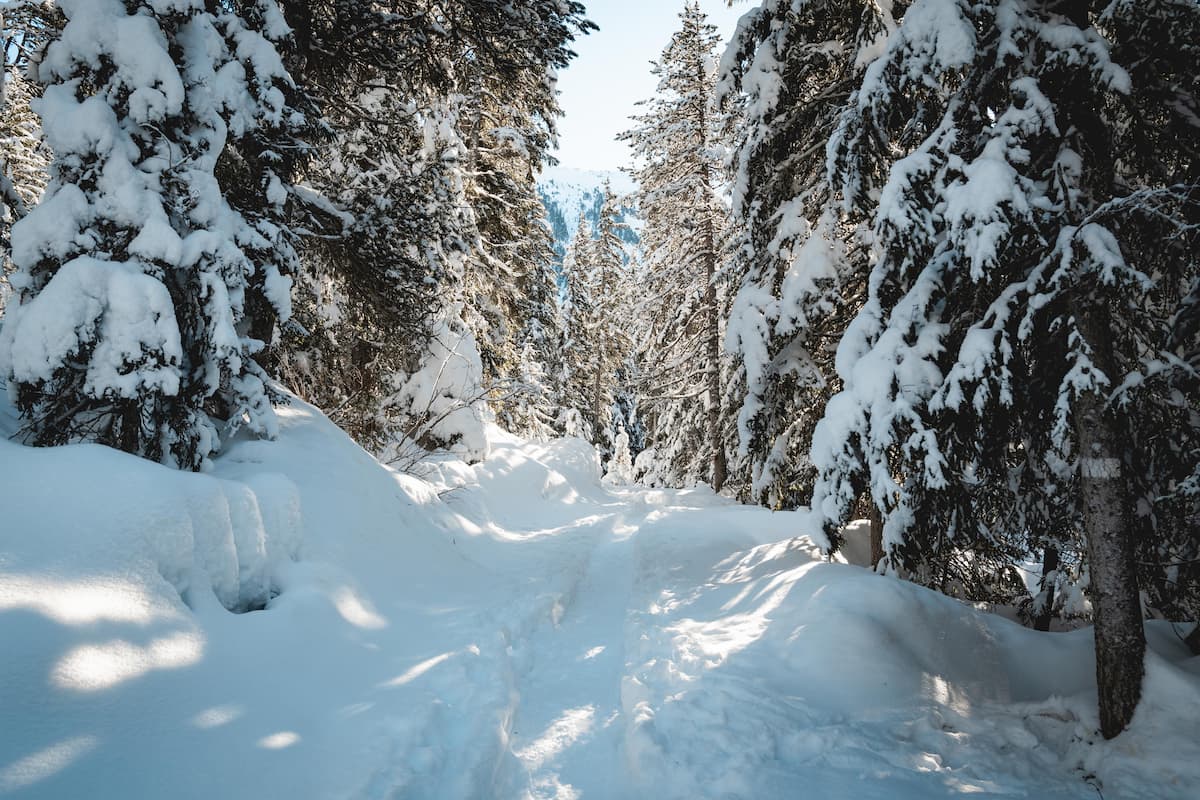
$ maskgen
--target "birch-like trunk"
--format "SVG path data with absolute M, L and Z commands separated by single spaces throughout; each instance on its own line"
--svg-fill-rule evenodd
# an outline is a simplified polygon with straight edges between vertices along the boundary
M 1140 699 L 1144 665 L 1145 640 L 1130 519 L 1129 488 L 1123 470 L 1122 437 L 1101 393 L 1090 390 L 1076 399 L 1073 418 L 1079 447 L 1080 503 L 1087 544 L 1095 636 L 1095 649 L 1101 730 L 1106 739 L 1116 737 L 1130 722 Z M 1107 317 L 1102 308 L 1081 306 L 1076 306 L 1078 328 L 1092 351 L 1095 362 L 1110 378 L 1115 374 Z
M 721 423 L 721 344 L 720 319 L 715 281 L 716 267 L 716 256 L 710 222 L 710 240 L 712 244 L 707 259 L 707 274 L 708 282 L 705 301 L 708 306 L 707 323 L 707 353 L 709 364 L 707 387 L 709 398 L 707 423 L 712 451 L 712 487 L 715 492 L 720 492 L 727 478 L 727 467 Z
M 707 423 L 712 462 L 712 487 L 715 492 L 720 492 L 727 478 L 728 467 L 724 446 L 721 406 L 723 394 L 721 383 L 721 360 L 722 342 L 720 312 L 716 282 L 718 262 L 718 246 L 714 204 L 710 195 L 713 184 L 707 153 L 709 145 L 709 122 L 707 105 L 703 101 L 698 104 L 699 125 L 698 129 L 701 139 L 700 177 L 704 191 L 704 260 L 706 281 L 705 302 L 707 306 L 705 321 L 705 349 L 709 365 L 706 383 L 709 397 Z M 697 87 L 703 89 L 707 86 L 707 79 L 703 60 L 697 59 Z M 701 92 L 700 98 L 707 97 Z

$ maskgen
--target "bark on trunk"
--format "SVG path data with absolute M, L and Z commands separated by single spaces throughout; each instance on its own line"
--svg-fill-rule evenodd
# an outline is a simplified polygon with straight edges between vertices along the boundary
M 883 545 L 883 517 L 878 508 L 871 501 L 869 518 L 870 524 L 870 556 L 872 569 L 877 569 L 885 555 Z
M 265 346 L 252 357 L 268 374 L 275 374 L 276 354 L 273 343 L 278 316 L 275 308 L 260 291 L 247 292 L 246 307 L 250 319 L 248 332 L 250 337 L 263 342 Z
M 1051 622 L 1053 618 L 1053 611 L 1055 599 L 1055 590 L 1053 582 L 1046 584 L 1052 573 L 1057 571 L 1059 564 L 1059 553 L 1056 547 L 1046 546 L 1044 553 L 1042 575 L 1042 581 L 1045 598 L 1043 604 L 1034 621 L 1034 629 L 1041 631 L 1049 631 Z
M 727 478 L 727 465 L 721 426 L 721 398 L 720 365 L 721 342 L 717 304 L 716 290 L 713 280 L 715 272 L 715 253 L 708 270 L 709 282 L 706 298 L 709 308 L 709 319 L 708 354 L 710 365 L 708 376 L 708 392 L 710 397 L 708 411 L 708 423 L 713 463 L 712 485 L 715 492 L 720 492 Z
M 1184 641 L 1194 655 L 1200 655 L 1200 624 L 1198 624 Z
M 593 379 L 593 399 L 592 406 L 593 424 L 594 428 L 592 434 L 593 444 L 599 447 L 602 443 L 601 429 L 602 409 L 601 395 L 602 391 L 602 366 L 603 360 L 599 359 L 594 370 Z
M 703 212 L 705 216 L 704 225 L 705 247 L 704 260 L 707 285 L 704 299 L 708 309 L 705 321 L 706 329 L 706 346 L 709 369 L 707 379 L 707 390 L 709 397 L 707 424 L 712 456 L 712 486 L 715 492 L 720 492 L 727 478 L 727 464 L 721 420 L 722 389 L 721 384 L 721 347 L 720 312 L 715 281 L 718 260 L 717 245 L 717 234 L 714 220 L 715 212 L 707 195 Z M 700 103 L 698 107 L 699 125 L 698 130 L 703 138 L 704 150 L 708 148 L 709 123 L 706 104 Z M 702 159 L 700 175 L 704 189 L 711 191 L 712 177 L 708 162 Z M 706 84 L 705 66 L 701 60 L 696 66 L 697 87 Z
M 1144 665 L 1145 640 L 1129 514 L 1128 487 L 1123 473 L 1121 437 L 1112 417 L 1106 413 L 1104 396 L 1096 392 L 1086 392 L 1075 401 L 1074 420 L 1079 447 L 1079 475 L 1081 510 L 1086 534 L 1094 620 L 1096 662 L 1101 730 L 1105 738 L 1113 738 L 1128 726 L 1140 699 Z M 1079 306 L 1075 307 L 1077 322 L 1099 368 L 1109 376 L 1115 375 L 1106 315 L 1102 308 Z

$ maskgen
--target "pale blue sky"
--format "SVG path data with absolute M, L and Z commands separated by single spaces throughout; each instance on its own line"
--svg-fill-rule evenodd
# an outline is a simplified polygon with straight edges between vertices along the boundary
M 611 170 L 627 166 L 630 158 L 627 146 L 615 140 L 615 136 L 631 126 L 629 117 L 636 112 L 635 103 L 652 95 L 656 86 L 648 62 L 658 58 L 679 25 L 678 15 L 685 0 L 584 0 L 591 20 L 600 26 L 600 30 L 576 42 L 577 59 L 559 75 L 560 99 L 565 115 L 560 121 L 560 146 L 557 156 L 564 167 Z M 740 0 L 730 9 L 724 0 L 701 0 L 701 7 L 726 41 L 732 36 L 738 18 L 758 4 Z

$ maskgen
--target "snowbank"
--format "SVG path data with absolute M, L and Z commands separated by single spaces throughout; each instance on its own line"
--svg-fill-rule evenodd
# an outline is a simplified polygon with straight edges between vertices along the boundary
M 1184 798 L 1195 790 L 1200 752 L 1200 659 L 1192 658 L 1168 625 L 1151 624 L 1145 699 L 1130 731 L 1110 743 L 1099 738 L 1091 630 L 1049 634 L 1036 632 L 923 588 L 843 564 L 822 562 L 808 539 L 794 539 L 737 552 L 680 581 L 670 581 L 649 604 L 643 629 L 658 633 L 640 641 L 623 689 L 627 713 L 636 719 L 629 745 L 630 764 L 645 785 L 670 785 L 665 797 L 786 797 L 798 786 L 818 787 L 822 798 L 936 798 L 967 794 L 1048 798 L 1105 797 Z M 682 533 L 667 530 L 661 541 L 645 540 L 645 561 L 657 564 Z

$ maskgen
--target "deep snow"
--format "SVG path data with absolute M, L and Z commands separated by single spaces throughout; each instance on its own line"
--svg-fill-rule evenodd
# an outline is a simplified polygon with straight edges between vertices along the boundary
M 920 588 L 843 563 L 827 563 L 799 533 L 802 516 L 736 506 L 706 490 L 674 491 L 602 486 L 593 450 L 578 440 L 525 444 L 493 430 L 489 460 L 472 467 L 448 457 L 426 463 L 423 480 L 383 468 L 316 412 L 298 402 L 282 410 L 279 441 L 236 441 L 205 475 L 182 474 L 93 445 L 37 451 L 0 439 L 0 720 L 0 795 L 54 798 L 937 798 L 941 797 L 1186 798 L 1200 786 L 1200 668 L 1168 626 L 1152 625 L 1146 698 L 1130 732 L 1108 744 L 1097 738 L 1089 630 L 1042 635 Z M 0 406 L 0 430 L 13 431 L 16 421 Z

